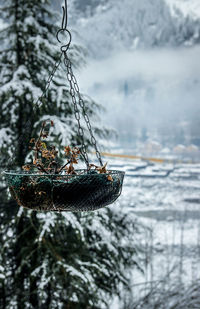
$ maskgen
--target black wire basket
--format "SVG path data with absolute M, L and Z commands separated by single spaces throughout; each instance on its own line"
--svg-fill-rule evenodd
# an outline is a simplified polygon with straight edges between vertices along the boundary
M 61 175 L 55 174 L 41 174 L 37 172 L 32 173 L 23 171 L 18 172 L 14 171 L 6 171 L 4 172 L 12 197 L 17 200 L 19 205 L 29 209 L 40 211 L 70 211 L 74 212 L 83 211 L 93 211 L 113 203 L 121 194 L 124 175 L 125 173 L 121 171 L 109 171 L 103 174 L 100 174 L 95 171 L 77 170 L 75 175 L 69 175 L 65 174 Z

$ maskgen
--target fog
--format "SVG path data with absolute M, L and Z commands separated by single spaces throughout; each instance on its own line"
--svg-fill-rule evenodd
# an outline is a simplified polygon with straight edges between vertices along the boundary
M 79 74 L 79 78 L 82 91 L 89 95 L 106 108 L 106 112 L 102 116 L 103 123 L 108 124 L 115 127 L 122 139 L 124 134 L 128 134 L 130 138 L 139 139 L 142 130 L 147 130 L 149 137 L 163 142 L 174 143 L 194 143 L 199 144 L 198 135 L 200 127 L 199 113 L 200 111 L 200 65 L 199 61 L 200 47 L 196 47 L 186 48 L 166 49 L 161 49 L 126 51 L 113 54 L 112 57 L 102 60 L 89 60 L 87 65 Z M 165 142 L 163 139 L 163 134 L 165 137 Z

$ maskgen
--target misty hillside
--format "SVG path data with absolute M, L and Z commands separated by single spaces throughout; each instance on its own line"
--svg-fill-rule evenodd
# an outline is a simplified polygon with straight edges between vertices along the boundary
M 190 16 L 194 19 L 196 19 L 200 18 L 200 1 L 198 0 L 189 0 L 191 1 L 185 0 L 165 0 L 171 8 L 174 13 L 176 13 L 176 8 L 177 8 L 181 11 L 184 16 Z
M 132 140 L 136 140 L 144 128 L 148 131 L 148 135 L 162 141 L 164 144 L 173 143 L 192 143 L 200 145 L 199 132 L 200 124 L 198 119 L 199 111 L 200 82 L 199 77 L 199 67 L 200 19 L 200 3 L 196 0 L 189 1 L 179 0 L 111 0 L 96 7 L 93 14 L 89 15 L 85 12 L 80 18 L 74 21 L 74 27 L 78 31 L 82 46 L 85 46 L 90 56 L 88 60 L 89 66 L 81 75 L 81 84 L 85 92 L 106 107 L 107 112 L 103 120 L 118 130 L 122 140 L 129 135 L 128 143 Z
M 120 50 L 124 49 L 133 50 L 137 48 L 173 47 L 180 46 L 190 46 L 200 43 L 200 19 L 195 18 L 192 13 L 195 9 L 196 0 L 187 2 L 187 9 L 189 5 L 192 10 L 187 10 L 192 14 L 187 16 L 184 12 L 186 2 L 182 1 L 180 7 L 179 0 L 150 0 L 136 0 L 132 1 L 128 0 L 111 0 L 105 4 L 103 1 L 96 7 L 94 1 L 92 6 L 93 14 L 87 15 L 88 7 L 90 7 L 90 0 L 82 2 L 75 1 L 75 7 L 80 9 L 85 12 L 85 16 L 80 14 L 81 18 L 73 22 L 78 29 L 79 34 L 91 54 L 95 57 L 105 57 L 115 50 Z

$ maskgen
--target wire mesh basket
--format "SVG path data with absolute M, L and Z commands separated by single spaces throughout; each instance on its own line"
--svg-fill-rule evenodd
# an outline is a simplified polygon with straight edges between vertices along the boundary
M 29 209 L 40 211 L 71 211 L 75 212 L 80 211 L 93 211 L 113 203 L 121 194 L 124 175 L 125 173 L 121 171 L 109 171 L 104 174 L 100 174 L 95 171 L 80 170 L 74 175 L 40 174 L 36 172 L 32 173 L 23 171 L 18 172 L 14 171 L 5 171 L 4 174 L 6 178 L 12 197 L 16 199 L 19 205 Z

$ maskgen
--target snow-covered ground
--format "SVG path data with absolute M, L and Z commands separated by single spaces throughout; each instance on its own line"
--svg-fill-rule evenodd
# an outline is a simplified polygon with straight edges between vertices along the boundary
M 115 169 L 124 170 L 126 173 L 122 195 L 114 205 L 109 207 L 118 207 L 119 211 L 123 207 L 127 209 L 127 212 L 133 212 L 143 224 L 150 228 L 145 235 L 141 235 L 141 244 L 145 249 L 148 262 L 144 276 L 139 273 L 134 273 L 133 278 L 133 285 L 138 288 L 138 284 L 141 284 L 141 288 L 144 288 L 143 284 L 154 281 L 162 280 L 167 276 L 169 277 L 168 284 L 176 277 L 189 283 L 200 276 L 198 272 L 200 265 L 200 168 L 200 164 L 155 164 L 138 160 L 120 159 L 110 159 L 109 169 Z

